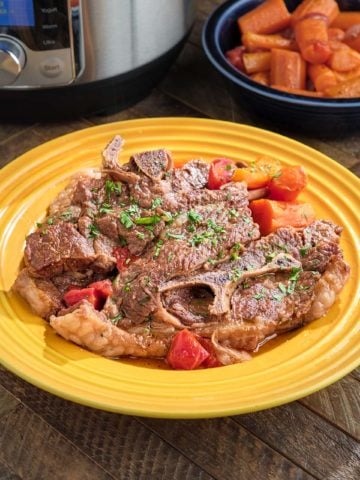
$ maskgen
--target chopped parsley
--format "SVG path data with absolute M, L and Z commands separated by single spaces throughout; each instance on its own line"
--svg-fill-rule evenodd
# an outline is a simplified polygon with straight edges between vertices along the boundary
M 301 273 L 302 269 L 299 267 L 295 267 L 293 268 L 292 268 L 290 277 L 289 278 L 290 281 L 293 282 L 297 282 L 298 279 Z
M 278 254 L 275 252 L 273 252 L 265 256 L 266 263 L 268 263 L 272 261 L 275 257 Z
M 69 220 L 73 215 L 71 211 L 69 210 L 68 210 L 64 212 L 60 215 L 60 219 L 61 218 L 65 220 Z
M 239 214 L 236 209 L 232 208 L 234 209 L 230 209 L 228 212 L 229 216 L 232 218 L 236 218 L 240 215 Z
M 47 224 L 49 225 L 53 225 L 54 221 L 52 217 L 49 217 L 47 220 Z
M 130 292 L 131 291 L 131 287 L 129 283 L 130 282 L 126 282 L 123 289 L 125 293 L 126 292 Z
M 38 222 L 36 224 L 37 228 L 40 228 L 44 225 L 42 223 Z
M 120 236 L 119 237 L 119 243 L 121 247 L 126 247 L 127 245 L 127 241 L 124 237 Z
M 232 271 L 231 280 L 232 282 L 236 281 L 240 279 L 244 272 L 239 268 L 234 268 Z
M 136 235 L 137 238 L 141 240 L 144 240 L 145 238 L 145 234 L 142 232 L 137 232 Z
M 159 256 L 161 248 L 164 242 L 160 238 L 160 241 L 159 239 L 155 246 L 154 253 L 154 258 L 157 258 Z
M 195 223 L 200 223 L 203 219 L 202 215 L 198 213 L 193 210 L 191 210 L 187 213 L 187 217 L 190 222 Z
M 306 245 L 305 246 L 300 248 L 299 251 L 299 252 L 301 256 L 302 257 L 303 257 L 307 254 L 308 250 L 312 247 Z
M 224 227 L 218 225 L 211 219 L 209 219 L 207 223 L 207 226 L 212 229 L 215 233 L 222 234 L 220 233 L 225 233 L 225 231 Z
M 112 213 L 113 211 L 113 209 L 110 204 L 106 203 L 104 203 L 100 206 L 99 211 L 100 214 L 105 214 Z
M 154 209 L 162 205 L 163 201 L 161 198 L 155 198 L 152 202 L 151 209 Z
M 110 180 L 106 180 L 105 184 L 105 188 L 106 194 L 108 199 L 110 199 L 112 193 L 117 193 L 115 194 L 120 195 L 122 191 L 122 186 L 121 182 L 114 182 Z
M 123 318 L 123 314 L 121 313 L 120 313 L 114 317 L 110 320 L 112 324 L 116 324 L 117 322 Z
M 119 219 L 121 224 L 125 226 L 126 229 L 129 229 L 133 227 L 134 225 L 134 223 L 131 218 L 129 214 L 125 211 L 124 211 L 120 213 Z
M 250 217 L 246 215 L 242 215 L 241 217 L 243 221 L 247 224 L 251 224 L 252 222 L 252 221 Z
M 135 202 L 128 207 L 127 212 L 130 215 L 140 215 L 140 209 L 139 207 Z
M 98 228 L 94 224 L 90 224 L 88 227 L 89 231 L 89 235 L 88 238 L 95 238 L 100 235 L 100 232 Z
M 154 216 L 143 217 L 139 217 L 134 220 L 134 223 L 137 225 L 154 225 L 160 222 L 162 219 L 161 217 L 157 215 L 152 215 Z
M 173 238 L 171 239 L 181 240 L 185 238 L 185 235 L 183 234 L 175 234 L 168 232 L 166 234 L 167 238 Z
M 278 287 L 281 292 L 285 295 L 287 294 L 287 290 L 286 286 L 282 283 L 279 283 Z
M 192 233 L 195 232 L 196 228 L 195 225 L 192 224 L 188 226 L 187 229 L 188 231 Z
M 253 297 L 255 300 L 259 300 L 263 298 L 264 298 L 264 294 L 262 293 L 257 293 L 259 294 L 254 294 Z

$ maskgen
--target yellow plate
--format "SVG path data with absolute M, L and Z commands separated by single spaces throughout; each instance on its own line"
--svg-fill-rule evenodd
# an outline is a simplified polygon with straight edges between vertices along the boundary
M 4 366 L 26 380 L 54 394 L 79 403 L 115 412 L 146 416 L 178 418 L 196 418 L 237 414 L 272 407 L 302 397 L 328 385 L 348 373 L 360 363 L 359 283 L 359 238 L 360 228 L 358 216 L 360 181 L 347 170 L 325 156 L 293 140 L 262 130 L 247 126 L 218 121 L 188 118 L 158 118 L 126 121 L 87 129 L 51 141 L 25 154 L 0 171 L 0 355 Z M 181 161 L 199 157 L 209 160 L 221 155 L 236 160 L 252 160 L 259 154 L 267 154 L 278 158 L 285 164 L 301 164 L 307 169 L 310 181 L 303 199 L 312 203 L 319 218 L 331 219 L 344 227 L 342 246 L 351 268 L 350 279 L 340 297 L 327 316 L 264 346 L 256 356 L 247 363 L 212 369 L 186 372 L 167 370 L 99 357 L 58 337 L 42 319 L 32 314 L 25 302 L 10 291 L 22 259 L 25 237 L 44 214 L 49 203 L 64 186 L 71 175 L 80 169 L 100 165 L 102 149 L 117 132 L 127 140 L 120 161 L 126 161 L 134 152 L 161 147 L 171 150 L 175 159 Z

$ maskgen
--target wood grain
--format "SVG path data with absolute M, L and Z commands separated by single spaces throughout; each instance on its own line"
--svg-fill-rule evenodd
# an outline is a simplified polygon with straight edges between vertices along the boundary
M 358 368 L 354 370 L 351 373 L 351 375 L 355 378 L 360 381 L 360 368 Z
M 235 416 L 236 421 L 288 459 L 306 470 L 315 477 L 336 480 L 358 480 L 360 476 L 360 443 L 342 432 L 299 403 L 295 402 L 291 404 L 258 413 L 254 415 Z
M 218 479 L 235 480 L 269 480 L 308 479 L 312 478 L 309 474 L 286 459 L 236 423 L 230 417 L 221 419 L 181 421 L 172 422 L 167 420 L 147 419 L 141 419 L 142 423 L 150 428 L 172 445 L 179 449 L 183 454 L 197 462 L 200 467 Z
M 3 480 L 21 480 L 21 478 L 17 475 L 6 465 L 0 461 L 0 479 Z
M 25 480 L 47 480 L 55 477 L 62 480 L 110 480 L 114 478 L 92 461 L 70 442 L 52 428 L 42 419 L 24 406 L 21 406 L 4 417 L 0 418 L 0 461 L 6 464 L 21 478 Z
M 0 417 L 1 417 L 7 414 L 11 411 L 15 409 L 20 403 L 18 399 L 17 399 L 9 392 L 3 387 L 0 384 Z M 1 376 L 0 377 L 0 382 L 1 380 Z M 1 480 L 1 475 L 0 478 Z M 1 374 L 1 370 L 0 373 Z
M 304 405 L 333 424 L 352 436 L 356 440 L 360 441 L 360 383 L 349 376 L 339 381 L 327 388 L 305 398 L 300 402 Z
M 133 417 L 108 413 L 77 405 L 44 392 L 29 384 L 19 379 L 6 370 L 1 369 L 2 383 L 10 391 L 28 408 L 40 416 L 44 422 L 60 433 L 89 457 L 116 478 L 136 480 L 140 479 L 205 480 L 211 480 L 212 477 L 183 455 L 178 453 L 177 449 L 171 447 L 154 433 Z

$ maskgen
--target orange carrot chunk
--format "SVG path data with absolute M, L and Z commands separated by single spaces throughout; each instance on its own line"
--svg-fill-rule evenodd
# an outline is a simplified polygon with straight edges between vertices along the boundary
M 298 21 L 295 25 L 294 29 L 295 33 L 295 37 L 303 58 L 310 63 L 317 64 L 325 63 L 329 58 L 331 54 L 331 50 L 328 37 L 328 29 L 325 17 L 319 17 L 308 17 Z
M 283 86 L 288 88 L 305 90 L 305 84 L 306 70 L 305 63 L 300 54 L 296 52 L 278 49 L 273 49 L 271 55 L 271 60 L 270 79 L 272 85 L 276 85 Z
M 330 57 L 328 63 L 329 67 L 334 70 L 340 72 L 347 72 L 354 69 L 360 65 L 360 53 L 341 42 L 331 42 L 333 52 Z
M 229 62 L 236 68 L 241 71 L 245 71 L 245 69 L 243 61 L 243 55 L 245 51 L 245 47 L 243 46 L 238 46 L 226 52 L 226 57 Z
M 266 0 L 266 1 L 254 9 L 239 18 L 238 23 L 241 33 L 252 32 L 265 34 L 274 33 L 289 26 L 291 16 L 283 0 Z
M 347 72 L 338 72 L 334 71 L 334 75 L 335 74 L 339 84 L 347 81 L 351 79 L 356 77 L 360 77 L 360 66 L 357 67 Z
M 329 26 L 339 14 L 339 8 L 337 2 L 334 0 L 305 0 L 299 4 L 292 14 L 291 19 L 291 23 L 293 27 L 299 20 L 310 17 L 315 14 L 325 16 L 328 20 Z
M 258 200 L 255 200 L 250 203 L 250 207 L 254 221 L 259 225 L 261 235 L 267 235 L 281 227 L 292 226 L 296 228 L 299 228 L 307 226 L 315 220 L 315 213 L 312 206 L 306 203 L 300 203 L 288 202 L 265 199 Z
M 329 88 L 325 90 L 325 95 L 329 97 L 338 98 L 353 98 L 360 97 L 360 77 L 356 77 L 350 79 L 345 82 L 339 84 Z
M 341 29 L 337 28 L 333 28 L 332 27 L 328 28 L 328 37 L 329 41 L 343 41 L 345 37 L 345 31 Z
M 273 34 L 269 35 L 246 32 L 242 37 L 242 43 L 246 48 L 248 52 L 258 51 L 260 49 L 270 50 L 274 48 L 291 49 L 295 48 L 294 41 L 279 34 Z
M 325 65 L 311 65 L 311 63 L 308 67 L 308 73 L 311 80 L 317 92 L 323 92 L 325 89 L 335 85 L 339 82 L 338 81 L 336 74 L 329 68 Z
M 250 74 L 260 72 L 266 71 L 270 70 L 271 56 L 271 52 L 258 52 L 256 53 L 245 53 L 243 56 L 243 61 L 246 73 Z
M 360 24 L 358 24 L 353 26 L 346 30 L 345 35 L 343 41 L 350 47 L 358 52 L 360 52 Z
M 270 72 L 268 71 L 264 72 L 260 72 L 250 75 L 250 77 L 252 80 L 257 82 L 263 85 L 268 86 L 270 85 Z
M 345 12 L 339 12 L 339 13 L 336 17 L 331 24 L 331 27 L 339 28 L 343 30 L 346 30 L 351 27 L 357 24 L 360 24 L 360 11 L 347 11 Z

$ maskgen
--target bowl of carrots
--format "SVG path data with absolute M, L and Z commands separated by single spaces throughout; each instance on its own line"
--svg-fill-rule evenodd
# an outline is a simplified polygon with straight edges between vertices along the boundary
M 204 25 L 202 42 L 205 53 L 215 68 L 225 79 L 230 93 L 238 103 L 266 123 L 276 124 L 288 130 L 299 131 L 319 136 L 337 136 L 360 129 L 360 2 L 356 0 L 229 0 L 217 8 L 210 16 Z

